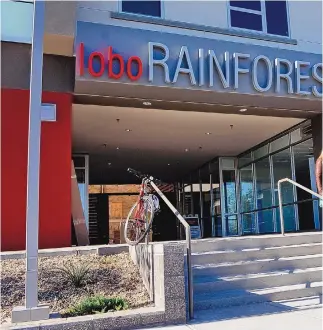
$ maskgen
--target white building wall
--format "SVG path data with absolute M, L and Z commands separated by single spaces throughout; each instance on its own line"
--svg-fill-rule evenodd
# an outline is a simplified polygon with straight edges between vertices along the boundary
M 290 25 L 290 33 L 292 38 L 297 40 L 297 45 L 288 44 L 262 40 L 252 39 L 245 37 L 239 37 L 215 33 L 199 31 L 145 23 L 128 21 L 119 19 L 111 19 L 110 12 L 121 12 L 121 4 L 119 0 L 113 0 L 109 1 L 78 1 L 77 20 L 96 23 L 165 32 L 229 41 L 267 46 L 277 48 L 287 49 L 319 54 L 322 53 L 322 1 L 302 1 L 298 0 L 288 1 L 288 6 Z M 169 20 L 196 24 L 228 29 L 230 25 L 228 19 L 228 5 L 229 1 L 218 1 L 214 0 L 198 1 L 180 1 L 164 0 L 162 7 L 163 18 Z

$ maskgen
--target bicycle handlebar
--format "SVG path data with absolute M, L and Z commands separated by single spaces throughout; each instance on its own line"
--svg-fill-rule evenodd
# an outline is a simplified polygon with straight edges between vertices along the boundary
M 144 177 L 148 178 L 149 176 L 142 173 L 131 168 L 128 168 L 127 171 L 132 174 L 138 177 L 139 178 L 146 178 Z
M 152 181 L 155 181 L 157 183 L 162 183 L 162 181 L 151 176 L 147 174 L 144 174 L 131 168 L 128 168 L 127 171 L 132 174 L 136 176 L 141 179 L 146 178 Z

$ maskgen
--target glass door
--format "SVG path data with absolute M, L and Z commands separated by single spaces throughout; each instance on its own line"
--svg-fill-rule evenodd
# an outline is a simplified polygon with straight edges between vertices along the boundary
M 220 172 L 220 180 L 221 202 L 222 224 L 222 236 L 232 236 L 239 235 L 240 229 L 238 218 L 237 201 L 237 192 L 236 181 L 237 175 L 235 158 L 226 158 L 223 157 L 219 158 Z
M 221 237 L 222 235 L 222 227 L 221 204 L 220 184 L 219 165 L 219 160 L 217 159 L 210 164 L 211 182 L 211 206 L 212 228 L 212 236 L 215 237 Z

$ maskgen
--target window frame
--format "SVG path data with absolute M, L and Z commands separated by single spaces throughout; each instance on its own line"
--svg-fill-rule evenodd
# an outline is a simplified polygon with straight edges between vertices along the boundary
M 123 0 L 119 0 L 118 3 L 118 12 L 121 13 L 125 14 L 134 15 L 140 17 L 144 17 L 164 19 L 165 10 L 164 9 L 164 1 L 162 0 L 158 0 L 160 4 L 160 16 L 147 15 L 139 13 L 133 13 L 125 11 L 122 10 L 122 4 Z M 135 1 L 137 0 L 133 0 Z
M 291 39 L 290 21 L 289 6 L 288 0 L 285 1 L 286 3 L 287 27 L 288 25 L 288 34 L 287 36 L 272 34 L 267 32 L 267 27 L 266 6 L 266 0 L 258 0 L 260 1 L 261 9 L 260 11 L 249 9 L 242 8 L 233 6 L 230 4 L 230 0 L 228 0 L 227 3 L 227 9 L 228 25 L 231 30 L 249 32 L 249 33 L 260 34 L 265 34 L 270 36 L 286 38 Z M 244 28 L 236 27 L 232 26 L 231 21 L 231 10 L 248 13 L 256 15 L 261 15 L 262 19 L 262 25 L 263 27 L 262 31 L 255 30 Z

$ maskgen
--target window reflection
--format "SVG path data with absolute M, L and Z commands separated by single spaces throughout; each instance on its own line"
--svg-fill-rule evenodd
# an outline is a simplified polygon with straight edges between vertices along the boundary
M 275 205 L 278 205 L 278 190 L 277 185 L 279 180 L 284 178 L 288 178 L 292 179 L 291 158 L 290 150 L 288 148 L 272 156 L 273 168 L 274 179 L 275 197 Z M 296 228 L 294 209 L 294 206 L 285 206 L 283 211 L 284 213 L 285 231 L 294 231 Z M 283 183 L 281 186 L 282 204 L 293 203 L 294 199 L 293 186 L 288 183 Z M 280 232 L 280 223 L 279 208 L 277 208 L 276 213 L 277 224 L 278 232 Z
M 313 154 L 313 141 L 314 140 L 310 139 L 297 145 L 293 146 L 294 161 L 295 167 L 295 173 L 296 181 L 300 184 L 316 192 L 315 175 L 315 162 Z M 297 205 L 298 210 L 299 224 L 299 230 L 312 230 L 316 228 L 315 224 L 319 222 L 319 213 L 317 207 L 317 202 L 313 201 L 302 203 Z M 312 195 L 297 187 L 296 189 L 297 195 L 297 201 L 302 201 L 307 200 L 312 198 Z
M 246 213 L 242 215 L 242 219 L 243 233 L 246 234 L 255 234 L 256 232 L 256 230 L 255 213 Z
M 225 213 L 227 214 L 231 214 L 236 212 L 236 188 L 235 175 L 235 171 L 233 170 L 224 170 L 222 171 L 223 179 L 223 185 L 224 199 Z
M 211 195 L 210 188 L 211 190 L 210 180 L 210 176 L 209 167 L 208 165 L 200 169 L 200 178 L 202 194 L 201 198 L 202 200 L 202 216 L 203 232 L 203 236 L 206 237 L 212 237 L 212 227 L 211 206 Z
M 251 165 L 247 167 L 240 170 L 240 194 L 241 212 L 246 212 L 250 211 L 254 209 L 254 201 L 253 196 L 254 198 L 253 189 L 253 174 L 252 167 Z
M 270 166 L 269 157 L 267 157 L 255 163 L 256 181 L 256 191 L 257 205 L 257 209 L 267 208 L 272 206 L 271 180 L 270 175 Z
M 259 233 L 273 233 L 274 231 L 273 212 L 273 210 L 272 209 L 268 209 L 266 210 L 262 210 L 258 211 L 258 215 L 257 213 L 258 219 Z
M 220 183 L 219 168 L 219 163 L 220 162 L 216 161 L 211 164 L 211 165 L 210 169 L 212 174 L 212 201 L 211 210 L 212 224 L 213 236 L 222 236 L 222 229 L 221 208 Z

